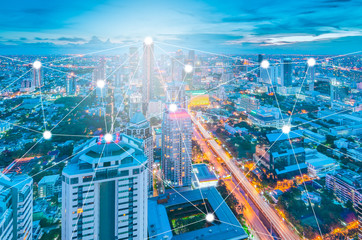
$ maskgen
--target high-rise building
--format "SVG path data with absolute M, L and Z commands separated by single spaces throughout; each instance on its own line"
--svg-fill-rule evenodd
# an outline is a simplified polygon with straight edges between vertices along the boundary
M 338 81 L 334 78 L 330 80 L 330 96 L 331 102 L 336 101 L 340 101 L 347 97 L 348 95 L 348 87 L 344 86 L 341 82 Z
M 191 157 L 192 151 L 191 140 L 193 129 L 190 115 L 184 109 L 180 109 L 172 112 L 167 109 L 163 116 L 162 129 L 162 155 L 161 162 L 164 178 L 173 186 L 191 186 Z
M 98 66 L 96 66 L 93 72 L 93 81 L 95 85 L 96 86 L 97 86 L 97 82 L 98 80 L 102 80 L 106 82 L 106 63 L 105 59 L 101 59 L 101 60 Z M 99 97 L 105 97 L 106 95 L 107 90 L 106 89 L 107 86 L 103 87 L 105 88 L 97 88 L 96 91 L 96 96 Z
M 278 84 L 279 72 L 279 67 L 277 66 L 270 66 L 266 69 L 262 68 L 260 70 L 260 74 L 261 82 L 268 84 L 276 85 Z
M 153 98 L 154 90 L 153 76 L 154 60 L 154 44 L 152 43 L 148 44 L 144 43 L 143 50 L 143 79 L 142 86 L 143 108 L 142 110 L 145 115 L 147 110 L 147 109 L 149 101 Z
M 75 73 L 72 73 L 67 77 L 66 82 L 66 91 L 67 95 L 76 95 L 76 78 L 74 74 Z
M 257 77 L 260 77 L 261 76 L 261 72 L 262 70 L 261 65 L 260 67 L 262 60 L 263 62 L 263 55 L 262 54 L 258 54 L 259 71 L 258 69 L 257 73 Z
M 186 105 L 186 100 L 185 89 L 185 85 L 183 82 L 179 82 L 173 81 L 175 82 L 168 83 L 167 86 L 166 98 L 168 103 L 173 103 L 178 105 L 185 109 Z
M 32 178 L 26 175 L 16 175 L 12 174 L 8 175 L 0 174 L 0 239 L 13 240 L 32 240 L 33 208 L 33 182 Z
M 256 110 L 260 108 L 260 100 L 250 96 L 245 95 L 241 95 L 241 96 L 238 100 L 239 105 L 242 110 L 247 112 L 248 113 L 252 112 L 250 111 Z
M 21 86 L 20 91 L 23 92 L 31 92 L 35 90 L 34 81 L 30 79 L 24 79 L 21 84 Z
M 135 93 L 131 93 L 131 95 L 129 97 L 129 118 L 132 118 L 136 112 L 141 110 L 142 112 L 142 95 L 138 92 L 133 92 Z
M 138 48 L 136 47 L 130 47 L 129 52 L 129 79 L 137 79 L 136 74 L 138 77 L 137 73 L 138 73 L 137 69 L 138 69 L 139 62 L 140 58 L 139 60 Z
M 308 68 L 307 66 L 307 71 L 306 75 L 307 79 L 307 82 L 309 86 L 309 91 L 314 91 L 315 74 L 315 66 L 309 66 Z
M 285 178 L 291 178 L 297 175 L 300 175 L 300 172 L 307 173 L 307 166 L 305 162 L 305 152 L 302 132 L 298 130 L 293 131 L 288 134 L 282 133 L 272 133 L 265 135 L 268 141 L 268 145 L 257 145 L 255 154 L 253 156 L 255 162 L 260 162 L 265 168 L 269 169 L 271 173 L 275 176 L 280 179 Z M 292 142 L 293 148 L 291 145 Z
M 184 71 L 185 60 L 183 52 L 180 48 L 179 50 L 176 51 L 175 56 L 171 61 L 171 80 L 174 81 L 183 81 L 186 76 L 185 72 Z M 188 73 L 187 75 L 189 75 Z
M 281 80 L 282 86 L 288 87 L 292 86 L 292 62 L 290 58 L 283 58 L 281 66 L 281 71 L 282 69 L 281 76 Z
M 195 60 L 195 51 L 194 50 L 190 50 L 188 54 L 188 60 L 192 62 L 193 64 Z
M 35 87 L 39 87 L 43 86 L 42 72 L 42 68 L 36 69 L 37 68 L 33 68 L 33 86 Z
M 151 127 L 149 121 L 148 122 L 140 110 L 133 115 L 133 116 L 128 124 L 126 128 L 126 134 L 135 138 L 140 139 L 143 141 L 143 149 L 145 154 L 147 158 L 147 165 L 150 170 L 152 170 L 154 161 L 153 160 L 153 137 L 151 131 Z M 148 181 L 148 186 L 150 191 L 152 190 L 153 184 L 153 178 L 152 171 L 148 171 L 149 178 Z
M 143 239 L 147 238 L 147 177 L 146 158 L 142 149 L 142 141 L 126 135 L 113 134 L 113 142 L 106 142 L 104 137 L 94 138 L 85 143 L 80 151 L 71 161 L 63 171 L 62 176 L 62 239 L 104 240 L 115 239 L 121 240 L 138 239 Z
M 354 207 L 357 207 L 358 203 L 362 201 L 362 176 L 359 174 L 348 169 L 341 169 L 331 173 L 326 174 L 326 185 L 327 189 L 332 190 L 336 196 L 339 201 L 346 203 L 349 201 L 353 204 Z

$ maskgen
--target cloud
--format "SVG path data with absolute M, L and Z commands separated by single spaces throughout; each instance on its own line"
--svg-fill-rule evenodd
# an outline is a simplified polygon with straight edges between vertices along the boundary
M 61 37 L 56 40 L 60 41 L 71 42 L 73 43 L 78 42 L 85 42 L 86 40 L 84 38 L 76 37 L 71 38 L 67 37 Z
M 246 43 L 257 43 L 261 45 L 261 46 L 282 45 L 298 43 L 305 42 L 313 42 L 320 41 L 329 40 L 347 37 L 353 37 L 362 36 L 362 30 L 356 30 L 354 31 L 338 31 L 316 35 L 312 35 L 302 34 L 298 35 L 276 36 L 249 36 L 245 38 L 236 40 L 227 41 L 226 44 L 235 45 Z

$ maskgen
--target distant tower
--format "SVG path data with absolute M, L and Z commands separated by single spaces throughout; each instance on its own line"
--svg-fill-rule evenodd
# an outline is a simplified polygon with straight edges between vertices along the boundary
M 151 128 L 150 124 L 146 119 L 140 110 L 133 115 L 133 116 L 128 124 L 126 128 L 126 134 L 135 138 L 144 140 L 143 141 L 143 148 L 145 155 L 147 158 L 147 165 L 150 170 L 152 170 L 154 161 L 153 156 L 153 137 L 151 133 Z M 149 174 L 148 181 L 148 186 L 150 191 L 152 191 L 153 187 L 153 177 L 152 172 L 154 171 L 148 171 L 148 176 Z
M 35 90 L 35 88 L 33 84 L 35 82 L 31 79 L 24 79 L 21 84 L 20 92 L 21 91 L 22 92 L 31 92 Z
M 129 79 L 133 79 L 135 80 L 139 79 L 134 75 L 137 75 L 137 70 L 139 63 L 139 57 L 138 48 L 136 47 L 130 47 L 129 52 Z
M 131 119 L 136 112 L 138 111 L 142 111 L 142 95 L 140 93 L 136 92 L 132 93 L 131 94 L 129 97 L 129 118 Z
M 315 74 L 315 66 L 310 66 L 306 68 L 309 69 L 307 73 L 307 81 L 309 84 L 309 91 L 314 91 Z
M 42 67 L 38 69 L 33 68 L 33 85 L 35 88 L 43 86 L 42 73 Z
M 278 83 L 278 77 L 279 75 L 278 66 L 274 66 L 272 65 L 267 68 L 268 69 L 261 68 L 260 71 L 260 77 L 262 82 L 268 84 L 277 85 Z
M 172 59 L 172 81 L 181 81 L 183 80 L 184 66 L 184 58 L 183 51 L 179 49 L 180 50 L 177 50 L 175 58 Z
M 101 60 L 98 66 L 96 67 L 95 68 L 93 72 L 93 81 L 96 86 L 98 80 L 101 80 L 106 81 L 106 63 L 104 59 L 101 59 Z M 96 96 L 100 98 L 101 97 L 105 97 L 107 91 L 106 86 L 102 89 L 98 88 L 96 90 Z
M 167 103 L 173 103 L 183 108 L 186 108 L 187 104 L 186 101 L 185 88 L 185 84 L 182 82 L 172 82 L 167 84 L 167 94 L 166 92 Z
M 96 240 L 121 239 L 147 239 L 147 179 L 146 158 L 142 149 L 142 141 L 126 135 L 113 134 L 113 141 L 108 142 L 102 137 L 98 138 L 94 138 L 85 143 L 77 154 L 72 159 L 64 169 L 62 173 L 62 240 L 77 239 L 92 239 Z
M 153 78 L 154 58 L 154 46 L 153 42 L 148 44 L 144 43 L 143 50 L 143 79 L 142 86 L 143 104 L 143 108 L 142 110 L 145 115 L 147 110 L 147 109 L 150 99 L 152 99 L 154 92 L 153 93 L 154 88 L 153 83 Z
M 194 50 L 190 50 L 188 56 L 188 60 L 192 62 L 193 64 L 195 60 L 195 51 Z
M 292 62 L 290 58 L 284 58 L 281 65 L 282 73 L 281 72 L 282 80 L 282 85 L 286 87 L 288 87 L 292 86 Z
M 73 72 L 67 77 L 66 82 L 66 91 L 67 95 L 76 95 L 76 78 Z
M 263 60 L 263 55 L 262 54 L 258 54 L 258 58 L 259 70 L 257 72 L 257 77 L 260 77 L 261 75 L 262 68 L 260 67 L 261 63 Z
M 123 80 L 122 69 L 119 69 L 115 71 L 114 76 L 114 82 L 115 92 L 121 92 L 122 84 Z
M 162 129 L 162 155 L 161 159 L 162 171 L 165 179 L 173 186 L 191 186 L 191 157 L 192 151 L 191 140 L 193 129 L 190 115 L 183 108 L 174 112 L 166 111 L 163 116 Z

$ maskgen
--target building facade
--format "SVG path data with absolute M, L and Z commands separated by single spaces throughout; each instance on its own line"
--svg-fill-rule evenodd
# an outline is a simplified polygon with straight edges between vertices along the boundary
M 13 240 L 32 240 L 32 236 L 33 228 L 32 230 L 33 218 L 33 182 L 32 178 L 26 175 L 16 175 L 12 174 L 6 175 L 1 174 L 0 179 L 0 228 L 0 239 Z
M 106 142 L 102 137 L 92 139 L 85 144 L 82 149 L 71 161 L 63 171 L 62 176 L 62 240 L 79 239 L 86 240 L 91 239 L 98 240 L 119 239 L 117 240 L 142 239 L 147 238 L 147 177 L 146 158 L 142 149 L 142 142 L 136 139 L 126 135 L 115 134 L 113 137 L 113 142 Z
M 190 115 L 183 109 L 179 109 L 179 110 L 172 112 L 168 110 L 164 113 L 162 125 L 162 155 L 161 159 L 162 171 L 165 179 L 173 186 L 191 186 L 191 166 L 192 144 L 191 140 L 193 129 Z
M 154 160 L 153 153 L 153 138 L 150 124 L 146 119 L 143 114 L 139 111 L 134 114 L 134 115 L 127 126 L 126 130 L 126 134 L 135 138 L 142 140 L 142 144 L 145 156 L 147 157 L 147 167 L 151 170 L 147 172 L 149 177 L 148 180 L 148 186 L 150 191 L 152 191 L 153 181 L 153 176 L 152 172 Z
M 331 173 L 326 175 L 326 187 L 334 192 L 336 196 L 340 201 L 345 203 L 351 201 L 354 207 L 357 207 L 358 203 L 362 201 L 362 176 L 357 173 L 347 169 L 339 169 L 335 173 Z

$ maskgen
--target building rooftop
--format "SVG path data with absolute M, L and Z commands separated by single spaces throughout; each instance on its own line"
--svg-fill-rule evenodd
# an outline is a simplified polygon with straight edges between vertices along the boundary
M 332 164 L 336 164 L 336 160 L 333 159 L 319 152 L 315 149 L 311 149 L 307 148 L 306 150 L 305 148 L 306 157 L 306 161 L 307 163 L 312 165 L 315 167 L 323 166 Z
M 137 111 L 132 117 L 130 120 L 130 123 L 133 124 L 137 124 L 137 125 L 147 121 L 144 115 L 139 111 Z
M 97 137 L 93 138 L 88 141 L 81 147 L 77 150 L 78 154 L 72 158 L 71 163 L 64 168 L 63 172 L 70 175 L 86 173 L 93 172 L 93 168 L 98 168 L 98 164 L 111 163 L 118 162 L 114 165 L 125 167 L 137 166 L 145 164 L 147 159 L 144 154 L 144 152 L 142 149 L 142 141 L 124 134 L 113 134 L 113 142 L 107 142 L 101 137 Z
M 341 169 L 334 172 L 336 173 L 333 174 L 328 174 L 326 175 L 331 175 L 340 180 L 355 188 L 356 189 L 361 189 L 362 187 L 362 176 L 359 174 L 351 170 L 347 169 Z
M 216 181 L 218 180 L 215 174 L 209 170 L 208 166 L 205 164 L 194 164 L 192 165 L 193 171 L 198 181 L 201 182 Z
M 297 164 L 284 167 L 284 169 L 282 170 L 275 169 L 277 170 L 275 170 L 277 174 L 278 175 L 290 173 L 296 171 L 300 169 L 300 170 L 308 168 L 306 167 L 308 166 L 304 163 L 299 163 L 301 164 Z
M 58 180 L 60 176 L 58 175 L 49 175 L 51 176 L 46 176 L 41 179 L 38 184 L 38 185 L 45 184 L 55 184 L 57 180 Z
M 280 133 L 275 133 L 267 134 L 266 136 L 269 141 L 270 142 L 279 141 L 288 140 L 290 138 L 298 138 L 303 136 L 301 131 L 299 130 L 294 130 L 296 131 L 292 131 L 289 133 L 289 137 L 288 134 L 283 133 L 279 132 Z
M 180 240 L 187 239 L 207 239 L 209 240 L 246 239 L 248 236 L 232 212 L 219 193 L 213 186 L 209 188 L 205 188 L 185 191 L 178 193 L 174 192 L 167 196 L 150 198 L 148 201 L 148 223 L 149 239 L 159 240 L 164 239 Z M 202 206 L 203 197 L 207 201 L 209 205 L 208 209 L 212 210 L 217 209 L 215 213 L 215 220 L 211 224 L 203 223 L 201 228 L 194 230 L 178 232 L 178 234 L 173 233 L 175 229 L 172 229 L 171 224 L 173 219 L 169 219 L 170 214 L 168 209 L 176 210 L 179 205 L 188 205 L 189 209 L 193 206 L 187 202 L 189 201 L 193 203 L 200 202 L 199 206 Z M 200 214 L 199 210 L 195 208 L 195 213 Z M 203 220 L 205 218 L 201 216 Z

